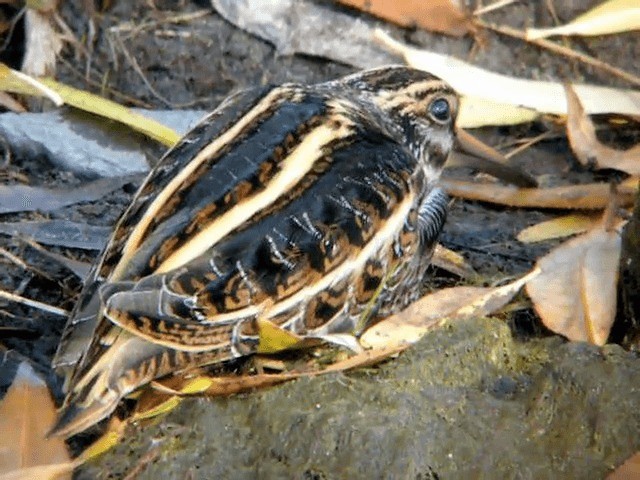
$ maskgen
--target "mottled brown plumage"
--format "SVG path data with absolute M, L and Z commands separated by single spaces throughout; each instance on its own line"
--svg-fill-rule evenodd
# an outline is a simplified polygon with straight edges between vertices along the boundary
M 392 314 L 414 300 L 445 217 L 446 198 L 435 182 L 453 145 L 457 96 L 444 82 L 427 73 L 403 67 L 386 67 L 311 86 L 289 84 L 243 92 L 229 98 L 171 149 L 151 172 L 121 219 L 86 285 L 67 326 L 55 360 L 56 367 L 67 376 L 67 397 L 54 433 L 67 436 L 78 433 L 111 414 L 122 397 L 158 377 L 255 353 L 262 350 L 256 322 L 265 320 L 300 336 L 331 340 L 333 334 L 360 333 L 372 318 Z

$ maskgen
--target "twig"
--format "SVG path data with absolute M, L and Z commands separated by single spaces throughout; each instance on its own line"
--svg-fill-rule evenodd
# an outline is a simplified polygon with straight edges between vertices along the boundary
M 137 24 L 130 22 L 126 22 L 109 28 L 109 33 L 129 33 L 133 36 L 140 32 L 148 29 L 152 29 L 164 24 L 175 24 L 186 23 L 190 21 L 198 19 L 211 14 L 211 9 L 204 9 L 193 12 L 175 15 L 166 17 L 159 20 L 148 21 Z
M 8 32 L 5 33 L 6 36 L 4 41 L 0 47 L 0 51 L 5 52 L 9 45 L 12 39 L 14 39 L 14 31 L 18 23 L 27 11 L 27 6 L 23 6 L 10 21 Z
M 41 310 L 50 313 L 60 316 L 67 317 L 69 316 L 69 312 L 67 310 L 49 305 L 38 301 L 32 300 L 0 289 L 0 298 L 8 300 L 13 302 L 18 303 Z
M 527 39 L 524 33 L 516 29 L 506 26 L 502 26 L 477 20 L 474 22 L 479 26 L 511 37 L 520 39 L 558 54 L 566 56 L 612 74 L 622 79 L 635 85 L 640 86 L 640 78 L 630 73 L 608 64 L 588 55 L 580 53 L 545 39 Z
M 509 5 L 516 2 L 518 0 L 498 0 L 491 4 L 478 8 L 473 12 L 473 16 L 479 16 L 499 9 Z
M 546 0 L 546 5 L 547 9 L 551 15 L 556 26 L 560 24 L 560 20 L 555 9 L 554 5 L 552 0 Z
M 29 266 L 22 260 L 18 257 L 12 254 L 12 253 L 1 247 L 0 248 L 0 255 L 4 256 L 5 257 L 13 263 L 19 267 L 24 270 L 28 270 Z
M 535 144 L 550 137 L 550 132 L 544 132 L 536 136 L 525 141 L 520 145 L 504 155 L 505 158 L 509 159 L 525 150 L 529 148 Z
M 126 475 L 123 480 L 133 480 L 139 476 L 149 464 L 156 460 L 159 455 L 160 455 L 161 451 L 160 444 L 150 450 L 144 454 L 133 468 Z
M 166 105 L 172 108 L 176 108 L 176 105 L 162 95 L 155 89 L 142 70 L 134 56 L 131 54 L 125 46 L 121 38 L 117 38 L 118 43 L 125 57 L 151 93 L 158 99 Z

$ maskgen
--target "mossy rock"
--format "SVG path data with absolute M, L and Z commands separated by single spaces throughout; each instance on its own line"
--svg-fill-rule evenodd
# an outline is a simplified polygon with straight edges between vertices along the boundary
M 615 345 L 601 349 L 585 344 L 567 343 L 556 337 L 522 343 L 513 339 L 507 326 L 496 320 L 484 319 L 453 324 L 430 334 L 408 351 L 378 367 L 299 380 L 260 392 L 226 399 L 192 399 L 183 402 L 180 407 L 153 426 L 132 430 L 125 442 L 95 462 L 82 468 L 78 478 L 121 478 L 150 450 L 159 447 L 159 453 L 137 478 L 230 478 L 239 479 L 270 478 L 318 479 L 369 478 L 600 478 L 640 448 L 640 360 Z

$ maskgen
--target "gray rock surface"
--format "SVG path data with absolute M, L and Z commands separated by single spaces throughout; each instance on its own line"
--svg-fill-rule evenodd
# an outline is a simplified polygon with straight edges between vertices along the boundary
M 8 113 L 0 114 L 0 134 L 5 140 L 15 156 L 25 158 L 43 156 L 56 167 L 90 178 L 119 176 L 149 171 L 149 165 L 157 159 L 158 151 L 163 151 L 162 147 L 146 152 L 147 140 L 127 127 L 84 112 L 68 110 L 64 108 L 43 113 Z M 136 109 L 136 112 L 153 118 L 183 134 L 203 116 L 204 112 L 195 110 L 173 111 L 153 111 Z
M 483 319 L 451 325 L 430 334 L 408 351 L 379 367 L 296 381 L 260 392 L 226 399 L 195 399 L 184 401 L 179 408 L 153 426 L 133 429 L 123 444 L 80 472 L 79 478 L 122 478 L 150 449 L 159 448 L 159 454 L 136 479 L 173 478 L 293 478 L 304 479 L 385 478 L 410 479 L 447 478 L 602 478 L 612 468 L 640 448 L 640 360 L 614 345 L 600 349 L 585 344 L 565 343 L 556 337 L 521 343 L 513 339 L 508 328 L 499 321 Z

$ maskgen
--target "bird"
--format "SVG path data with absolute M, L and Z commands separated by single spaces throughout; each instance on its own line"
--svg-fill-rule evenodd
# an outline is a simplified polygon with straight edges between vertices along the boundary
M 455 122 L 459 106 L 459 96 L 446 82 L 426 71 L 394 65 L 362 71 L 327 82 L 307 85 L 292 83 L 252 88 L 231 95 L 169 150 L 149 173 L 118 222 L 106 246 L 94 266 L 65 327 L 52 365 L 64 378 L 65 399 L 50 434 L 70 438 L 111 416 L 123 398 L 156 379 L 277 349 L 268 345 L 261 333 L 269 325 L 300 338 L 340 343 L 344 338 L 356 339 L 370 323 L 399 311 L 419 297 L 420 286 L 446 218 L 448 198 L 438 184 L 439 175 L 456 141 Z

